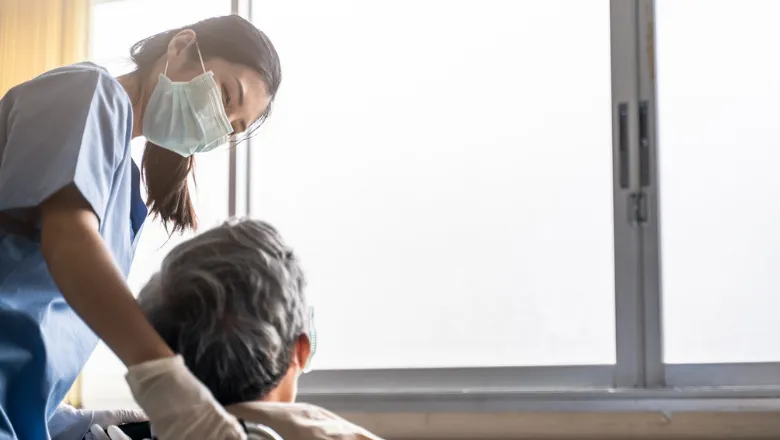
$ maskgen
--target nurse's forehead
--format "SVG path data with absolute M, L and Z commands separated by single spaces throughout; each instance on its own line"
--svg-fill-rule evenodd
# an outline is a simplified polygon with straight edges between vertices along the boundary
M 260 74 L 250 69 L 248 69 L 251 74 L 243 78 L 239 77 L 239 82 L 244 85 L 244 106 L 243 110 L 247 115 L 247 125 L 250 126 L 254 123 L 265 113 L 271 99 L 268 93 L 266 83 Z

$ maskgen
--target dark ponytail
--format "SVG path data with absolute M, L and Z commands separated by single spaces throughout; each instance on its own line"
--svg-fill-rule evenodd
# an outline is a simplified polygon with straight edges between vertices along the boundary
M 190 29 L 194 31 L 203 58 L 219 57 L 227 61 L 244 65 L 258 72 L 264 80 L 271 100 L 265 112 L 253 125 L 252 129 L 257 128 L 269 114 L 281 81 L 281 69 L 278 54 L 267 36 L 246 20 L 238 16 L 233 15 L 207 19 L 191 25 L 161 33 L 137 42 L 131 49 L 131 58 L 136 66 L 135 73 L 140 87 L 158 59 L 166 54 L 168 46 L 173 37 L 183 30 Z M 194 169 L 194 157 L 186 158 L 147 141 L 142 161 L 143 175 L 147 190 L 147 205 L 152 215 L 160 218 L 170 233 L 197 228 L 197 218 L 189 188 L 189 175 Z M 188 55 L 195 61 L 198 56 L 193 46 Z
M 169 233 L 191 229 L 197 229 L 197 217 L 189 188 L 189 176 L 194 167 L 194 156 L 185 157 L 147 141 L 142 160 L 142 171 L 147 191 L 147 204 L 151 214 L 159 216 Z

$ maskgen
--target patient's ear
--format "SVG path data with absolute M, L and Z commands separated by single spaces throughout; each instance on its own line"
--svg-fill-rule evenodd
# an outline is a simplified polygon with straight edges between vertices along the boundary
M 306 367 L 306 363 L 309 358 L 311 350 L 311 343 L 309 338 L 307 334 L 301 334 L 297 339 L 294 351 L 294 355 L 292 361 L 293 365 L 298 368 L 296 369 L 302 370 Z
M 266 396 L 261 399 L 262 401 L 281 402 L 294 402 L 297 395 L 297 382 L 305 367 L 311 351 L 311 343 L 308 335 L 302 334 L 296 341 L 289 366 L 285 376 L 280 382 L 277 387 L 269 392 Z

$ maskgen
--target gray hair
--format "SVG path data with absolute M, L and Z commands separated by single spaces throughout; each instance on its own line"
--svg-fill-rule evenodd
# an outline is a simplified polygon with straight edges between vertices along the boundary
M 260 221 L 243 219 L 229 221 L 178 245 L 165 258 L 159 271 L 140 292 L 139 304 L 154 327 L 174 351 L 182 355 L 188 367 L 212 392 L 222 405 L 260 399 L 275 388 L 288 371 L 296 341 L 306 331 L 307 307 L 303 291 L 305 280 L 297 258 L 272 226 Z

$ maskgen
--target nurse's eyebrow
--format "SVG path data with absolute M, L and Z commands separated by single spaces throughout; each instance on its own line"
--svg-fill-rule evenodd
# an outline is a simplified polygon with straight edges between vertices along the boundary
M 235 75 L 234 79 L 237 84 L 238 88 L 239 96 L 239 105 L 242 106 L 244 102 L 244 91 L 242 83 L 239 80 Z
M 238 89 L 238 93 L 239 107 L 242 107 L 244 102 L 244 89 L 242 84 L 236 76 L 234 76 L 234 79 L 237 84 Z M 247 126 L 245 121 L 239 121 L 240 127 L 238 131 L 242 133 L 246 131 Z

